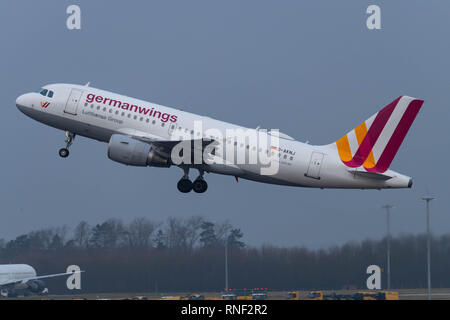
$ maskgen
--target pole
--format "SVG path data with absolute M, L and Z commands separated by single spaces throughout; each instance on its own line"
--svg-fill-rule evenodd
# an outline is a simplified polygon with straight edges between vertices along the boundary
M 228 283 L 228 239 L 228 234 L 225 240 L 225 284 L 226 292 L 227 294 L 229 290 Z
M 391 288 L 391 261 L 390 257 L 391 255 L 390 250 L 391 252 L 390 245 L 391 240 L 390 223 L 390 209 L 393 208 L 393 205 L 384 205 L 383 208 L 386 209 L 386 213 L 387 233 L 387 289 L 390 290 Z
M 427 292 L 428 300 L 431 300 L 431 266 L 430 247 L 430 242 L 431 237 L 430 232 L 430 221 L 429 202 L 431 201 L 435 198 L 431 197 L 425 197 L 421 199 L 425 201 L 426 201 L 426 220 L 427 240 L 427 279 L 428 285 Z

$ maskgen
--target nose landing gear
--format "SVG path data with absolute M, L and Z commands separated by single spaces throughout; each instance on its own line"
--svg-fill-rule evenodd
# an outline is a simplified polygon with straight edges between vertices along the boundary
M 59 150 L 59 153 L 60 157 L 65 158 L 69 156 L 69 148 L 73 142 L 73 141 L 75 138 L 75 134 L 68 131 L 65 131 L 66 138 L 65 143 L 66 141 L 66 147 Z
M 203 193 L 207 190 L 208 186 L 206 181 L 204 180 L 203 175 L 204 174 L 203 170 L 199 170 L 200 174 L 198 178 L 193 182 L 189 179 L 189 168 L 183 168 L 184 172 L 184 176 L 180 179 L 177 185 L 178 190 L 183 193 L 187 193 L 191 191 L 192 190 L 197 193 Z

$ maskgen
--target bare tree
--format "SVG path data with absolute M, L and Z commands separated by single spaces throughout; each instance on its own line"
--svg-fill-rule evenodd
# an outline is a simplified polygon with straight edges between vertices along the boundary
M 4 239 L 0 239 L 0 250 L 4 249 L 6 245 L 6 241 Z
M 155 231 L 158 227 L 158 224 L 154 223 L 146 218 L 142 217 L 140 218 L 135 218 L 129 225 L 127 229 L 127 236 L 130 247 L 147 247 L 152 245 L 152 236 Z
M 188 248 L 193 249 L 196 245 L 199 239 L 200 239 L 201 227 L 202 223 L 204 222 L 204 218 L 200 216 L 194 216 L 188 219 L 187 218 L 186 225 L 187 229 L 186 234 L 186 241 Z
M 68 227 L 64 226 L 63 227 L 53 228 L 46 228 L 35 231 L 29 233 L 28 236 L 29 245 L 30 249 L 39 250 L 43 250 L 51 248 L 59 247 L 64 245 Z
M 89 241 L 90 245 L 97 248 L 112 248 L 119 247 L 123 245 L 126 238 L 126 231 L 121 221 L 117 219 L 109 219 L 101 224 L 97 224 L 92 231 L 92 235 Z
M 89 224 L 85 221 L 81 221 L 75 228 L 74 233 L 74 239 L 73 239 L 75 243 L 78 247 L 86 248 L 89 244 L 89 240 L 92 234 L 92 229 Z
M 204 221 L 201 226 L 200 241 L 202 245 L 203 248 L 214 248 L 218 246 L 219 242 L 216 235 L 215 230 L 215 224 L 209 221 Z
M 224 244 L 226 239 L 229 235 L 229 234 L 232 229 L 232 225 L 227 221 L 224 222 L 215 224 L 214 227 L 215 234 L 218 241 Z
M 187 248 L 187 239 L 188 229 L 184 220 L 174 217 L 169 217 L 167 221 L 167 229 L 165 233 L 166 235 L 166 247 L 171 248 Z

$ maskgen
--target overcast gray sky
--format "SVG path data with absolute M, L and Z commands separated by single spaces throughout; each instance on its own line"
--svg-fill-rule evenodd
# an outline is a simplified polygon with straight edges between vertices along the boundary
M 199 1 L 42 1 L 2 0 L 0 4 L 0 31 L 2 43 L 0 54 L 0 75 L 2 108 L 0 190 L 0 238 L 8 239 L 37 228 L 65 225 L 73 227 L 82 219 L 94 224 L 111 217 L 119 218 L 126 222 L 140 215 L 162 222 L 169 216 L 184 217 L 201 215 L 214 221 L 227 220 L 244 231 L 246 242 L 252 245 L 271 244 L 283 246 L 303 245 L 312 248 L 327 247 L 365 238 L 381 238 L 385 231 L 385 217 L 381 205 L 393 204 L 392 230 L 394 234 L 425 232 L 425 207 L 420 197 L 428 191 L 438 198 L 432 205 L 432 231 L 437 234 L 450 232 L 447 161 L 450 157 L 448 131 L 449 110 L 450 1 L 269 1 L 255 0 Z M 92 86 L 249 127 L 277 128 L 301 141 L 322 144 L 334 141 L 402 94 L 424 99 L 424 105 L 391 166 L 395 170 L 414 177 L 414 189 L 376 191 L 303 189 L 262 184 L 218 175 L 208 175 L 209 190 L 204 194 L 180 194 L 175 185 L 183 172 L 179 169 L 140 168 L 126 167 L 107 159 L 107 145 L 78 136 L 68 159 L 61 159 L 56 151 L 64 145 L 64 133 L 27 118 L 15 108 L 15 98 L 23 93 L 33 91 L 46 84 L 59 82 L 83 84 L 90 81 Z M 66 28 L 66 7 L 71 4 L 81 5 L 82 30 L 72 32 Z M 382 30 L 369 31 L 366 27 L 366 9 L 371 3 L 381 6 Z

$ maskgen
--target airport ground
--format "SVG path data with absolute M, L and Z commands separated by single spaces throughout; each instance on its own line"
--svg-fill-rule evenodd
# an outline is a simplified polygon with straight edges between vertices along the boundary
M 205 298 L 213 300 L 221 299 L 222 293 L 220 292 L 189 292 L 145 293 L 140 292 L 138 293 L 90 293 L 75 295 L 54 295 L 42 296 L 20 297 L 14 299 L 47 300 L 77 300 L 81 299 L 85 300 L 117 300 L 132 299 L 136 297 L 144 297 L 150 300 L 159 300 L 163 297 L 172 297 L 187 296 L 190 294 L 199 294 L 204 296 Z M 427 300 L 427 294 L 426 289 L 404 289 L 396 290 L 394 289 L 390 291 L 394 291 L 399 292 L 399 300 Z M 450 288 L 432 289 L 432 300 L 450 300 Z M 268 300 L 286 300 L 287 291 L 267 291 Z M 368 290 L 324 290 L 323 293 L 328 294 L 336 293 L 338 295 L 344 295 Z M 308 295 L 311 291 L 299 291 L 300 300 L 308 300 Z M 9 299 L 7 298 L 0 298 L 1 299 Z

